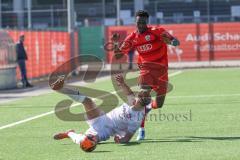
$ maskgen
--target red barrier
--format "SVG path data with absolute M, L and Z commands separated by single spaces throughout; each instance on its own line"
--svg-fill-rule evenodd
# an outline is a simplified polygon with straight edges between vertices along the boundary
M 168 49 L 169 61 L 205 61 L 210 59 L 210 52 L 212 51 L 214 55 L 213 56 L 214 60 L 233 60 L 240 59 L 240 23 L 215 23 L 210 26 L 207 24 L 182 24 L 166 25 L 162 25 L 166 30 L 175 36 L 180 40 L 181 44 L 179 47 L 173 47 L 169 46 Z M 135 30 L 135 26 L 114 26 L 106 28 L 106 36 L 108 41 L 110 41 L 110 38 L 113 33 L 118 32 L 124 37 L 130 33 Z M 111 63 L 111 59 L 113 52 L 107 52 L 108 62 Z M 209 37 L 214 36 L 212 43 Z
M 60 65 L 64 62 L 70 59 L 70 37 L 68 33 L 66 32 L 44 31 L 15 31 L 11 30 L 7 31 L 12 38 L 13 38 L 14 42 L 17 42 L 20 35 L 23 34 L 25 35 L 25 43 L 24 41 L 26 51 L 27 51 L 28 56 L 27 67 L 27 74 L 29 78 L 36 78 L 49 75 L 56 67 Z M 17 69 L 17 76 L 19 80 L 20 78 L 19 69 L 18 71 Z M 66 71 L 70 69 L 71 68 L 66 68 Z

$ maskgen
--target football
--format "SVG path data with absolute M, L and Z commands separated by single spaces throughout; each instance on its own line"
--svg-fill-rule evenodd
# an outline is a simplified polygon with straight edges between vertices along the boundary
M 84 139 L 80 142 L 80 147 L 83 151 L 87 152 L 91 152 L 96 149 L 97 143 L 96 137 L 92 135 L 88 134 L 90 135 L 86 135 Z

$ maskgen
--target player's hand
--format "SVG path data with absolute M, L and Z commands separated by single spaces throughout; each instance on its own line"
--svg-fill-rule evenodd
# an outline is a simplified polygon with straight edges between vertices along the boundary
M 117 135 L 113 137 L 115 138 L 114 139 L 115 143 L 119 144 L 120 142 L 121 137 Z
M 171 38 L 165 33 L 164 32 L 161 36 L 164 42 L 164 43 L 169 44 L 171 44 Z
M 111 38 L 112 42 L 116 43 L 117 42 L 118 42 L 120 38 L 120 34 L 118 33 L 114 33 Z
M 171 42 L 171 45 L 174 46 L 179 46 L 180 45 L 180 41 L 178 39 L 174 38 Z
M 64 84 L 64 80 L 65 76 L 59 76 L 57 80 L 51 84 L 50 83 L 50 87 L 54 90 L 58 90 L 62 89 Z
M 115 80 L 116 80 L 118 86 L 119 86 L 125 83 L 123 76 L 120 74 L 119 74 L 115 76 Z

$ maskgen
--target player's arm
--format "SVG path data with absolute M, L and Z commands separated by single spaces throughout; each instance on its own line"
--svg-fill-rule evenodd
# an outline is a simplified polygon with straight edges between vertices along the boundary
M 116 135 L 114 138 L 115 143 L 128 143 L 131 139 L 133 137 L 134 133 L 128 132 L 127 132 L 124 137 L 119 137 L 121 136 Z
M 111 39 L 114 45 L 113 50 L 115 58 L 118 59 L 122 58 L 124 54 L 128 54 L 130 50 L 132 50 L 133 45 L 132 44 L 131 40 L 132 36 L 132 34 L 131 34 L 125 38 L 126 39 L 122 42 L 124 43 L 120 43 L 119 38 L 120 40 L 120 35 L 118 33 L 114 33 L 116 34 L 113 34 Z
M 125 135 L 125 136 L 122 137 L 117 135 L 114 137 L 115 142 L 118 143 L 128 143 L 131 139 L 139 127 L 139 126 L 134 125 L 130 125 L 129 124 L 128 129 Z
M 180 41 L 175 37 L 171 35 L 171 34 L 164 30 L 161 34 L 161 36 L 164 42 L 169 45 L 175 46 L 179 46 L 180 45 Z
M 115 80 L 116 80 L 118 86 L 122 89 L 124 94 L 127 95 L 127 104 L 129 105 L 133 105 L 135 102 L 135 97 L 134 93 L 128 85 L 126 84 L 122 75 L 119 74 L 115 76 Z
M 121 47 L 119 45 L 120 41 L 119 43 L 120 35 L 121 34 L 115 33 L 114 33 L 111 38 L 111 40 L 113 43 L 113 49 L 114 55 L 116 59 L 120 59 L 123 55 L 123 54 L 120 49 L 119 47 Z
M 115 76 L 115 80 L 116 80 L 118 86 L 121 87 L 121 88 L 123 91 L 125 95 L 129 96 L 130 95 L 134 95 L 134 93 L 130 88 L 125 82 L 123 76 L 120 74 L 119 74 Z

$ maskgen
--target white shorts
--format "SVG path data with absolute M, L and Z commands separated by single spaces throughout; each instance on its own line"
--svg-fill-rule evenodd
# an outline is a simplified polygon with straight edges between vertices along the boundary
M 99 141 L 104 141 L 108 139 L 109 139 L 113 132 L 112 128 L 113 128 L 112 120 L 108 117 L 107 118 L 106 114 L 103 114 L 103 115 L 93 119 L 89 120 L 87 120 L 87 122 L 90 128 L 84 133 L 87 134 L 98 135 L 99 139 Z

